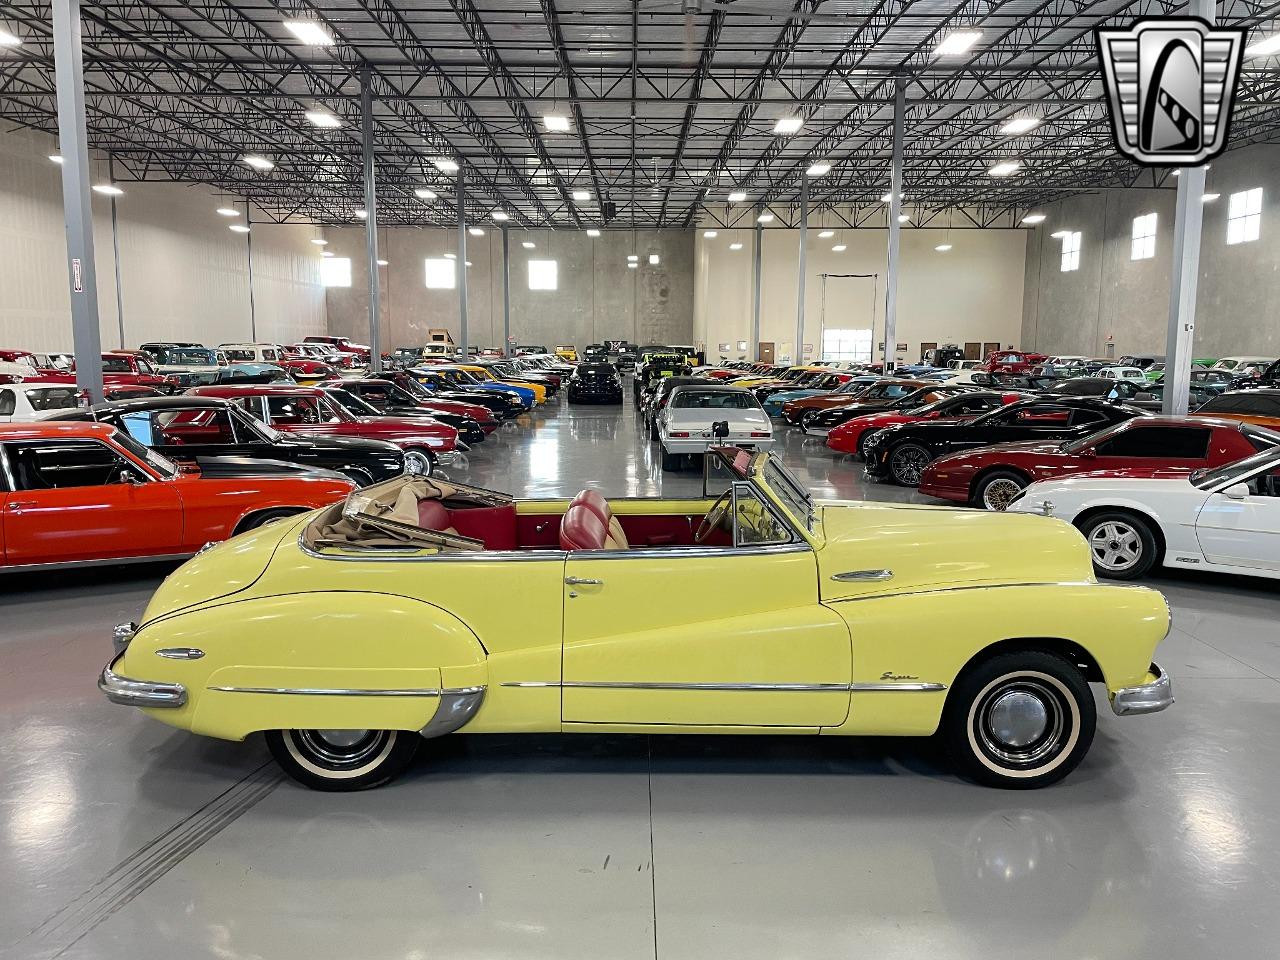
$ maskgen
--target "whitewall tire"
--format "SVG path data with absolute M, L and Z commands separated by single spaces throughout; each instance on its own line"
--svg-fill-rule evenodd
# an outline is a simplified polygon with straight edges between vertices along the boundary
M 400 774 L 413 759 L 421 740 L 417 732 L 393 730 L 345 730 L 279 730 L 266 732 L 267 743 L 274 757 L 287 774 L 299 782 L 314 789 L 329 791 L 355 791 L 383 784 Z

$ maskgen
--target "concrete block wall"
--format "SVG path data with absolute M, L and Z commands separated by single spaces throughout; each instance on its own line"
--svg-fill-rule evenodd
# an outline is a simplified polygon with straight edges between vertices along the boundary
M 573 343 L 579 347 L 609 339 L 626 339 L 633 342 L 689 342 L 693 337 L 693 230 L 605 231 L 597 239 L 575 230 L 525 230 L 510 228 L 511 335 L 519 343 Z M 382 345 L 389 348 L 424 344 L 431 328 L 447 328 L 456 340 L 460 334 L 458 289 L 426 289 L 424 260 L 458 252 L 456 229 L 387 227 L 380 230 L 380 257 L 389 263 L 382 269 L 381 316 Z M 468 330 L 471 345 L 499 346 L 502 339 L 502 239 L 500 229 L 486 224 L 484 237 L 467 236 Z M 368 342 L 368 277 L 363 226 L 325 228 L 326 249 L 351 261 L 352 287 L 329 287 L 327 293 L 330 333 Z M 557 261 L 558 288 L 554 291 L 528 289 L 528 260 L 548 259 Z M 629 269 L 626 255 L 636 252 L 641 266 Z M 657 266 L 647 262 L 651 252 L 660 257 Z M 521 246 L 524 241 L 536 244 L 532 251 Z
M 1032 232 L 1027 247 L 1021 345 L 1046 352 L 1104 355 L 1110 341 L 1116 356 L 1137 352 L 1165 353 L 1177 179 L 1171 178 L 1162 189 L 1115 189 L 1082 195 L 1045 206 L 1046 220 Z M 1221 194 L 1217 200 L 1204 204 L 1194 354 L 1209 357 L 1237 354 L 1280 355 L 1280 145 L 1261 144 L 1229 152 L 1213 162 L 1207 174 L 1206 192 Z M 1229 194 L 1256 187 L 1264 189 L 1260 239 L 1236 245 L 1226 244 Z M 1153 212 L 1157 214 L 1156 250 L 1152 260 L 1131 260 L 1133 218 Z M 1061 241 L 1050 234 L 1069 229 L 1083 233 L 1079 271 L 1061 272 Z

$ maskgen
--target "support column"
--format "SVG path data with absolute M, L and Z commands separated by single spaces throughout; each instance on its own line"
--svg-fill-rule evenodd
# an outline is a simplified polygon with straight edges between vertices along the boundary
M 112 195 L 110 201 L 110 209 L 113 247 L 113 259 L 118 326 L 118 340 L 120 349 L 126 348 L 125 324 L 123 311 L 122 278 L 116 195 Z M 109 177 L 111 183 L 115 183 L 114 165 L 110 157 L 108 161 Z
M 886 375 L 893 370 L 896 364 L 896 319 L 900 240 L 900 217 L 902 205 L 903 175 L 903 143 L 906 81 L 900 78 L 895 84 L 891 178 L 888 220 L 888 249 L 885 311 L 885 343 L 883 355 L 883 371 Z
M 809 177 L 807 172 L 802 175 L 801 190 L 801 218 L 799 232 L 796 339 L 793 354 L 793 364 L 799 365 L 804 363 L 805 306 L 806 287 L 807 231 L 809 189 Z
M 103 379 L 96 275 L 85 112 L 79 0 L 53 0 L 52 6 L 57 100 L 65 226 L 66 233 L 73 340 L 77 385 L 87 391 L 91 402 L 103 400 Z
M 244 234 L 246 241 L 247 266 L 249 302 L 251 328 L 250 337 L 250 343 L 257 343 L 256 320 L 256 307 L 254 289 L 254 274 L 252 240 L 252 226 L 249 200 L 244 201 L 245 211 L 245 226 L 249 229 Z
M 1203 200 L 1206 172 L 1203 166 L 1182 168 L 1177 187 L 1171 273 L 1164 384 L 1161 410 L 1163 414 L 1184 416 L 1188 413 L 1203 212 Z M 1201 18 L 1212 24 L 1216 21 L 1216 0 L 1188 0 L 1187 15 Z
M 503 333 L 502 356 L 507 357 L 511 356 L 510 333 L 510 266 L 509 233 L 508 227 L 502 226 L 502 264 L 503 286 Z
M 378 243 L 375 150 L 372 110 L 372 95 L 370 69 L 366 64 L 361 71 L 361 106 L 363 178 L 366 218 L 366 245 L 368 265 L 369 291 L 368 305 L 369 313 L 370 368 L 374 373 L 382 371 L 380 340 L 380 272 L 378 262 Z
M 457 284 L 459 295 L 460 343 L 461 356 L 464 362 L 469 360 L 467 280 L 466 268 L 467 246 L 467 231 L 465 219 L 465 182 L 461 168 L 457 171 L 456 188 L 458 239 L 456 256 Z
M 756 223 L 754 234 L 753 267 L 753 301 L 751 327 L 751 339 L 749 345 L 749 354 L 756 363 L 760 361 L 759 347 L 761 332 L 762 249 L 763 237 L 763 225 Z

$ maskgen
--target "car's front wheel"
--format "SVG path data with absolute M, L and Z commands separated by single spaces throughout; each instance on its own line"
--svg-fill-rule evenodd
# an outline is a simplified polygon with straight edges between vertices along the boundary
M 411 762 L 421 741 L 416 732 L 398 730 L 318 729 L 267 731 L 266 738 L 271 753 L 286 773 L 305 786 L 324 791 L 355 791 L 380 785 L 399 775 Z
M 974 491 L 972 505 L 994 511 L 1005 511 L 1014 499 L 1027 486 L 1027 481 L 1021 474 L 1006 470 L 998 470 L 987 474 L 980 480 Z
M 1082 761 L 1094 737 L 1097 710 L 1087 683 L 1079 668 L 1059 655 L 1043 651 L 1023 651 L 994 656 L 966 670 L 954 684 L 948 696 L 940 732 L 952 756 L 964 775 L 987 785 L 1011 789 L 1027 789 L 1047 785 L 1063 778 Z
M 1130 580 L 1139 578 L 1149 571 L 1158 559 L 1159 547 L 1150 523 L 1135 514 L 1124 511 L 1111 511 L 1091 516 L 1078 525 L 1088 542 L 1095 571 L 1098 576 L 1113 579 Z
M 432 451 L 414 448 L 406 451 L 404 456 L 405 468 L 408 473 L 429 477 L 435 472 L 436 459 Z
M 926 447 L 913 443 L 902 443 L 890 452 L 888 462 L 889 472 L 894 482 L 900 485 L 914 487 L 919 485 L 924 470 L 932 459 Z

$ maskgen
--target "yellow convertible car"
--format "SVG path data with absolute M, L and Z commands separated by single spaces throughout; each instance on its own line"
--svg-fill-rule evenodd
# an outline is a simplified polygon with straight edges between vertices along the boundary
M 815 502 L 779 459 L 723 447 L 709 455 L 703 498 L 607 500 L 589 489 L 570 500 L 514 500 L 505 494 L 409 475 L 369 487 L 320 512 L 284 519 L 205 550 L 166 579 L 140 622 L 116 628 L 116 653 L 98 680 L 107 698 L 192 732 L 236 741 L 262 730 L 276 759 L 299 782 L 325 790 L 351 790 L 386 782 L 408 765 L 421 739 L 452 733 L 582 732 L 942 736 L 963 772 L 982 783 L 1026 789 L 1059 780 L 1081 761 L 1094 735 L 1096 712 L 1089 682 L 1103 684 L 1116 715 L 1156 712 L 1172 703 L 1170 680 L 1151 660 L 1171 621 L 1162 595 L 1144 588 L 1096 583 L 1087 544 L 1071 525 L 1044 517 L 881 503 Z

